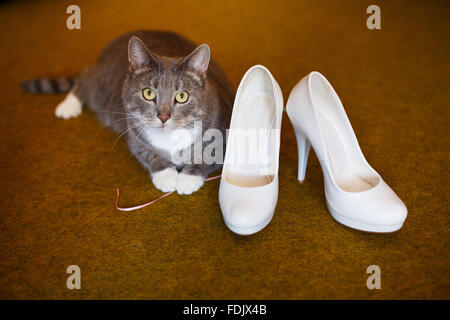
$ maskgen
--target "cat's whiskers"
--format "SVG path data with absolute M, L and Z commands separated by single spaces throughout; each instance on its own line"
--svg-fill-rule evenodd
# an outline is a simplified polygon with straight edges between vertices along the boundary
M 146 128 L 146 123 L 144 122 L 141 127 L 141 128 L 138 129 L 138 134 L 136 135 L 134 140 L 133 143 L 134 144 L 138 138 L 139 138 L 142 133 Z
M 106 113 L 121 114 L 125 115 L 129 114 L 125 112 L 109 111 L 103 110 L 99 110 L 95 112 Z
M 127 114 L 127 116 L 125 117 L 113 120 L 112 122 L 115 122 L 127 119 L 132 119 L 139 120 L 139 118 L 132 114 Z
M 111 109 L 115 109 L 123 106 L 127 104 L 124 102 L 121 103 L 113 106 L 112 105 L 110 110 L 103 109 L 97 110 L 94 112 L 107 113 L 118 114 L 122 114 L 126 115 L 129 113 L 125 112 L 115 111 L 111 111 Z
M 128 117 L 122 117 L 124 118 L 120 118 L 118 119 L 112 120 L 112 122 L 116 122 L 126 120 L 130 118 Z
M 111 155 L 114 148 L 117 143 L 122 136 L 124 135 L 131 129 L 138 127 L 140 124 L 139 120 L 137 120 L 132 124 L 130 125 L 120 133 L 121 134 L 117 137 L 112 146 L 109 154 L 109 158 L 111 159 Z

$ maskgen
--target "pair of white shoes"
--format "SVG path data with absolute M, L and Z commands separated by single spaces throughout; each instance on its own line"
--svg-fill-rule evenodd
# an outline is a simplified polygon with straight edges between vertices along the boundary
M 309 152 L 312 145 L 323 171 L 326 202 L 329 210 L 335 220 L 354 229 L 371 232 L 392 232 L 401 229 L 407 215 L 407 209 L 402 201 L 369 164 L 363 155 L 339 97 L 324 76 L 317 72 L 311 72 L 296 85 L 290 94 L 286 109 L 295 131 L 298 150 L 298 181 L 304 181 Z M 247 235 L 255 233 L 267 226 L 273 217 L 278 197 L 278 178 L 280 135 L 283 107 L 283 99 L 281 89 L 267 68 L 258 65 L 249 69 L 241 81 L 235 98 L 219 192 L 219 200 L 224 220 L 229 229 L 238 234 Z

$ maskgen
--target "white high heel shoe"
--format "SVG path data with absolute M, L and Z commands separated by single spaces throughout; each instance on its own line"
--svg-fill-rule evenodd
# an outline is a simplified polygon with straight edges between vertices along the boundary
M 363 155 L 353 130 L 338 96 L 330 84 L 323 75 L 317 72 L 311 72 L 296 85 L 290 94 L 287 104 L 286 109 L 295 131 L 298 148 L 298 181 L 304 180 L 310 146 L 312 145 L 323 171 L 325 192 L 328 209 L 336 221 L 355 229 L 371 232 L 392 232 L 401 229 L 407 215 L 407 208 L 401 200 L 374 169 L 370 166 Z
M 219 199 L 224 221 L 230 230 L 238 234 L 245 235 L 256 233 L 268 225 L 273 216 L 278 197 L 278 177 L 280 134 L 283 105 L 283 99 L 281 89 L 269 71 L 264 66 L 256 65 L 248 70 L 241 81 L 235 99 L 227 142 L 226 151 L 219 192 Z

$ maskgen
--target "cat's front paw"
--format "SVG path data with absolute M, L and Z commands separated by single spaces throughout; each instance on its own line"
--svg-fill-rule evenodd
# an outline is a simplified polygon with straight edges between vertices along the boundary
M 164 192 L 168 192 L 175 191 L 177 184 L 178 171 L 174 168 L 166 168 L 166 169 L 156 172 L 152 174 L 152 181 L 155 187 L 160 190 Z
M 187 174 L 182 172 L 178 176 L 176 185 L 176 189 L 179 195 L 180 194 L 184 194 L 186 195 L 191 194 L 196 191 L 202 186 L 204 182 L 204 178 L 202 176 L 194 175 Z

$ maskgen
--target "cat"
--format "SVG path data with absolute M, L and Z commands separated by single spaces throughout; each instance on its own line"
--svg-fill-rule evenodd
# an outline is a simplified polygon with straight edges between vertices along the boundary
M 210 59 L 210 47 L 205 44 L 198 46 L 182 36 L 173 32 L 155 31 L 137 31 L 120 36 L 108 44 L 103 50 L 96 64 L 85 69 L 80 76 L 73 78 L 44 78 L 29 80 L 22 83 L 24 90 L 33 93 L 49 93 L 68 92 L 67 96 L 56 108 L 55 115 L 60 118 L 67 119 L 81 115 L 83 105 L 87 105 L 95 113 L 102 124 L 126 136 L 130 151 L 148 171 L 155 187 L 164 192 L 177 191 L 178 194 L 191 194 L 199 189 L 208 175 L 221 167 L 221 163 L 199 163 L 193 161 L 194 151 L 190 159 L 177 163 L 173 162 L 173 155 L 183 151 L 192 150 L 195 142 L 199 142 L 204 149 L 206 144 L 202 139 L 203 133 L 210 128 L 219 129 L 224 138 L 229 125 L 234 97 L 234 91 L 228 79 L 218 65 Z M 187 133 L 185 139 L 180 143 L 174 143 L 172 135 L 178 129 L 185 129 Z M 225 152 L 225 137 L 222 144 L 214 152 Z M 201 121 L 201 130 L 194 130 L 195 121 Z

